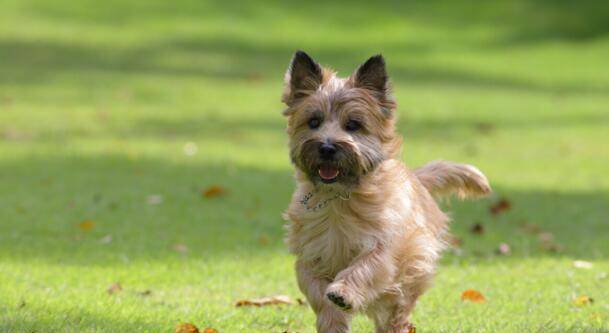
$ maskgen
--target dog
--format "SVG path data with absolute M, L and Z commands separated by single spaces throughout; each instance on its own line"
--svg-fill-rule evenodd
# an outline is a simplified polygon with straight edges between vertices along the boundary
M 364 313 L 373 320 L 377 333 L 413 332 L 409 317 L 418 299 L 429 286 L 442 250 L 447 248 L 449 219 L 434 200 L 438 197 L 456 193 L 461 198 L 481 196 L 491 192 L 487 178 L 474 166 L 444 161 L 436 161 L 411 171 L 399 159 L 402 139 L 395 130 L 396 103 L 392 95 L 384 58 L 380 54 L 369 58 L 348 78 L 340 78 L 332 70 L 322 67 L 303 51 L 296 51 L 285 76 L 285 88 L 282 98 L 287 107 L 283 113 L 287 118 L 290 157 L 295 169 L 296 188 L 284 217 L 288 221 L 286 242 L 290 251 L 297 257 L 295 267 L 298 285 L 316 314 L 317 333 L 348 332 L 351 317 L 357 313 Z

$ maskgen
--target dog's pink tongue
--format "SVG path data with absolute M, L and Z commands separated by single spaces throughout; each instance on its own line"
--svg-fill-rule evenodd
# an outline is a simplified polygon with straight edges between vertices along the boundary
M 329 180 L 333 179 L 337 177 L 339 173 L 338 169 L 332 166 L 328 165 L 322 165 L 319 169 L 319 174 L 322 179 Z

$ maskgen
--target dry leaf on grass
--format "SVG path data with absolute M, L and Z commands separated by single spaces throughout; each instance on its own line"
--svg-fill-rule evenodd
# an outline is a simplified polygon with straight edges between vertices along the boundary
M 481 235 L 484 234 L 485 230 L 485 226 L 479 223 L 474 223 L 470 228 L 470 232 L 473 234 Z
M 146 297 L 151 295 L 152 293 L 152 291 L 148 289 L 143 291 L 137 292 L 137 293 L 139 296 Z
M 597 324 L 601 324 L 606 316 L 605 314 L 597 312 L 593 313 L 589 316 L 590 320 L 595 322 Z
M 447 240 L 447 241 L 452 248 L 460 248 L 463 244 L 463 240 L 460 238 L 456 236 L 452 235 L 448 235 Z
M 250 299 L 240 300 L 236 302 L 235 306 L 239 307 L 244 306 L 261 306 L 272 305 L 289 304 L 293 304 L 293 302 L 288 296 L 284 295 L 277 295 L 273 296 L 255 299 Z
M 187 253 L 188 251 L 188 247 L 186 245 L 182 244 L 177 244 L 173 245 L 172 249 L 177 252 L 182 253 Z
M 586 295 L 581 295 L 573 300 L 573 304 L 576 306 L 583 306 L 592 304 L 594 301 L 595 300 Z
M 181 323 L 177 325 L 174 331 L 174 333 L 199 333 L 199 329 L 194 325 L 190 323 Z
M 113 236 L 111 235 L 107 235 L 103 237 L 99 240 L 99 243 L 104 244 L 108 244 L 112 242 L 113 238 Z
M 483 134 L 487 134 L 491 132 L 495 129 L 495 127 L 492 123 L 482 122 L 478 122 L 480 123 L 476 123 L 475 126 L 476 130 Z
M 226 194 L 226 189 L 220 186 L 216 185 L 213 185 L 209 187 L 202 191 L 202 196 L 205 198 L 211 198 L 220 196 Z
M 120 283 L 116 282 L 117 283 L 113 283 L 109 288 L 108 286 L 107 293 L 110 295 L 117 293 L 122 291 L 123 289 Z
M 522 231 L 529 234 L 537 234 L 541 232 L 541 228 L 538 225 L 524 221 L 520 226 Z
M 186 142 L 183 147 L 183 151 L 186 156 L 193 156 L 197 153 L 198 149 L 198 147 L 196 143 L 192 142 Z
M 215 329 L 211 327 L 206 327 L 203 331 L 203 333 L 217 333 L 219 332 Z
M 498 214 L 510 209 L 511 208 L 511 204 L 507 199 L 503 198 L 498 201 L 492 205 L 491 205 L 489 209 L 491 214 L 494 215 L 498 215 Z
M 162 203 L 163 201 L 163 196 L 158 194 L 152 194 L 154 195 L 149 195 L 146 200 L 147 204 L 150 205 L 158 205 Z
M 552 233 L 548 232 L 543 232 L 539 234 L 538 237 L 541 242 L 553 242 L 554 240 L 554 236 Z
M 540 245 L 541 249 L 550 252 L 558 253 L 564 251 L 564 246 L 555 242 L 553 234 L 549 232 L 543 232 L 538 235 L 538 236 L 540 243 Z
M 470 289 L 464 291 L 461 295 L 461 300 L 464 301 L 468 301 L 480 303 L 484 303 L 486 300 L 482 293 L 476 290 Z
M 581 260 L 577 260 L 573 262 L 573 265 L 575 268 L 590 269 L 594 266 L 593 265 L 591 262 Z
M 264 246 L 268 245 L 269 241 L 269 237 L 268 236 L 263 234 L 258 239 L 259 244 Z
M 95 221 L 91 220 L 84 220 L 78 224 L 78 228 L 83 231 L 89 231 L 95 227 L 96 223 Z

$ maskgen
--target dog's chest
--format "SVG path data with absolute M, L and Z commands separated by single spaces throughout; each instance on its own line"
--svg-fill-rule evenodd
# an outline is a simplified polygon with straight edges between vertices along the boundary
M 315 214 L 308 214 L 304 216 L 307 220 L 301 227 L 298 237 L 301 251 L 300 257 L 311 264 L 318 273 L 332 277 L 341 270 L 347 267 L 356 256 L 365 251 L 372 249 L 375 245 L 375 237 L 370 231 L 363 227 L 361 221 L 357 221 L 347 213 L 332 204 L 322 211 Z

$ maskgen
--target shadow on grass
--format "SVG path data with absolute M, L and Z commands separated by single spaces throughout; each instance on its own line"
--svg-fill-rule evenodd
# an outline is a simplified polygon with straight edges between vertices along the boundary
M 363 0 L 330 2 L 318 0 L 304 2 L 298 1 L 252 1 L 240 4 L 218 0 L 206 1 L 182 0 L 178 5 L 161 2 L 123 1 L 109 1 L 91 6 L 85 1 L 80 5 L 42 2 L 29 4 L 27 10 L 37 15 L 64 22 L 68 21 L 125 26 L 162 19 L 189 21 L 219 18 L 247 24 L 262 24 L 267 17 L 283 17 L 298 21 L 314 20 L 318 24 L 326 25 L 330 23 L 336 28 L 351 29 L 356 21 L 358 25 L 372 26 L 390 21 L 406 21 L 423 22 L 432 26 L 459 30 L 479 26 L 491 26 L 501 31 L 506 30 L 506 36 L 498 39 L 498 45 L 512 45 L 553 41 L 582 41 L 605 36 L 609 31 L 609 6 L 606 1 L 588 0 L 574 2 L 566 0 L 542 0 L 490 1 L 483 2 L 457 1 L 424 2 L 418 1 L 379 1 L 372 3 Z
M 204 78 L 218 80 L 241 80 L 257 85 L 263 78 L 279 82 L 292 54 L 299 46 L 250 42 L 232 37 L 219 40 L 196 38 L 173 40 L 145 46 L 120 48 L 106 47 L 96 47 L 56 41 L 29 41 L 9 39 L 0 40 L 0 56 L 4 59 L 0 69 L 0 85 L 24 84 L 39 85 L 53 81 L 60 77 L 70 76 L 83 81 L 92 80 L 93 76 L 102 74 L 172 77 Z M 481 89 L 501 89 L 519 92 L 532 92 L 561 95 L 588 94 L 607 95 L 609 88 L 595 84 L 573 83 L 543 83 L 526 79 L 512 78 L 453 68 L 413 63 L 409 65 L 392 65 L 391 58 L 400 59 L 402 54 L 414 55 L 409 46 L 387 43 L 364 55 L 361 48 L 349 48 L 342 46 L 338 48 L 325 47 L 318 51 L 313 50 L 312 55 L 323 63 L 353 70 L 369 56 L 382 50 L 388 57 L 390 74 L 396 83 L 406 85 L 442 85 Z M 183 58 L 191 59 L 172 64 L 166 59 Z M 222 64 L 216 64 L 207 58 L 222 59 Z M 346 76 L 351 72 L 341 73 Z
M 290 172 L 262 170 L 231 165 L 175 164 L 161 160 L 134 160 L 118 156 L 107 156 L 96 158 L 33 158 L 4 163 L 0 168 L 1 181 L 0 257 L 9 260 L 35 259 L 55 262 L 94 265 L 127 260 L 150 260 L 184 256 L 205 258 L 225 256 L 250 256 L 269 252 L 286 251 L 282 242 L 283 232 L 280 214 L 288 203 L 293 186 Z M 490 257 L 500 242 L 513 244 L 513 259 L 542 256 L 569 256 L 581 258 L 598 258 L 609 252 L 606 235 L 609 230 L 606 205 L 609 200 L 609 192 L 562 193 L 538 191 L 521 191 L 498 187 L 495 192 L 511 200 L 513 209 L 494 217 L 487 211 L 490 200 L 452 204 L 454 218 L 453 231 L 465 240 L 466 260 L 477 257 Z M 537 237 L 521 227 L 526 222 L 553 234 L 557 243 L 565 247 L 558 253 L 548 252 L 541 247 Z M 216 198 L 202 198 L 201 190 L 213 184 L 221 185 L 229 192 Z M 486 224 L 487 233 L 482 236 L 471 235 L 467 230 L 475 222 Z M 97 222 L 91 231 L 81 230 L 78 225 L 86 219 Z M 162 195 L 162 204 L 147 203 L 149 195 Z M 174 250 L 177 244 L 187 245 L 189 251 L 186 255 Z M 112 235 L 112 241 L 105 245 L 102 238 Z
M 0 85 L 25 84 L 35 85 L 48 83 L 66 75 L 93 83 L 95 75 L 106 75 L 210 78 L 217 80 L 244 80 L 254 83 L 265 78 L 279 80 L 296 48 L 309 47 L 312 55 L 323 63 L 352 70 L 373 53 L 382 52 L 387 55 L 393 80 L 406 84 L 436 84 L 483 89 L 499 89 L 556 94 L 608 94 L 609 87 L 592 83 L 538 82 L 524 78 L 513 78 L 421 62 L 445 42 L 436 40 L 416 40 L 401 31 L 399 22 L 414 22 L 431 30 L 439 28 L 454 32 L 458 45 L 471 50 L 489 47 L 508 47 L 521 43 L 537 43 L 549 40 L 587 40 L 604 36 L 609 32 L 608 4 L 601 1 L 582 1 L 578 2 L 537 0 L 532 1 L 473 3 L 463 1 L 432 3 L 390 1 L 372 6 L 364 1 L 335 3 L 317 2 L 254 2 L 236 5 L 225 1 L 184 1 L 182 6 L 168 6 L 161 3 L 145 5 L 139 1 L 77 6 L 72 3 L 64 5 L 37 3 L 26 6 L 28 11 L 63 23 L 73 21 L 98 22 L 107 28 L 114 28 L 117 20 L 130 23 L 120 29 L 137 29 L 133 23 L 158 20 L 170 25 L 180 22 L 171 20 L 197 21 L 215 18 L 219 27 L 239 17 L 240 24 L 266 30 L 265 17 L 294 17 L 305 23 L 313 17 L 324 22 L 329 28 L 344 29 L 348 35 L 355 19 L 371 24 L 391 22 L 399 27 L 394 33 L 405 37 L 345 45 L 307 44 L 299 34 L 292 40 L 271 39 L 263 42 L 234 33 L 207 35 L 193 32 L 168 34 L 164 39 L 158 37 L 147 43 L 124 43 L 103 45 L 73 41 L 0 38 Z M 496 40 L 473 44 L 460 28 L 477 27 L 498 31 Z M 343 13 L 339 19 L 335 12 Z

